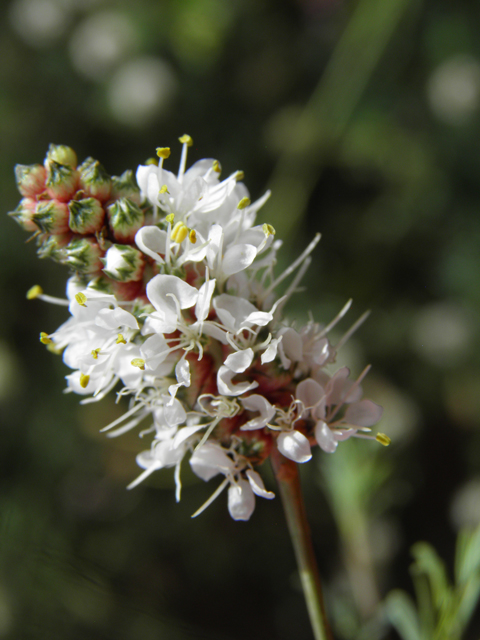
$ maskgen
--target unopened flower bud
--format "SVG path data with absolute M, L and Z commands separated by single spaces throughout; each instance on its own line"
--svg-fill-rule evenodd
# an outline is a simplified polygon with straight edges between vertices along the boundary
M 107 207 L 107 214 L 110 228 L 115 239 L 120 242 L 133 242 L 136 233 L 144 225 L 144 213 L 130 198 L 122 197 Z
M 140 189 L 137 184 L 134 173 L 130 170 L 127 170 L 119 176 L 112 176 L 112 181 L 111 198 L 115 200 L 123 197 L 127 197 L 138 206 L 141 201 Z
M 43 165 L 38 164 L 28 165 L 23 165 L 17 164 L 15 167 L 15 174 L 17 186 L 19 191 L 23 196 L 30 197 L 34 197 L 36 196 L 45 190 L 46 171 Z
M 26 197 L 22 199 L 15 210 L 7 214 L 14 219 L 25 231 L 32 232 L 38 231 L 38 228 L 33 219 L 37 203 L 35 199 Z
M 46 162 L 49 160 L 53 160 L 57 163 L 68 166 L 75 169 L 77 166 L 77 155 L 73 149 L 65 145 L 60 145 L 50 144 L 49 149 L 47 153 Z
M 80 187 L 88 196 L 92 196 L 102 201 L 106 201 L 110 196 L 112 181 L 110 177 L 100 162 L 89 157 L 78 167 L 80 177 L 79 181 Z
M 121 245 L 115 244 L 107 250 L 105 257 L 102 261 L 105 265 L 102 271 L 109 277 L 119 282 L 139 281 L 142 277 L 144 268 L 144 261 L 142 253 L 133 247 L 128 245 Z
M 73 195 L 77 189 L 78 183 L 78 172 L 70 166 L 59 163 L 53 160 L 49 160 L 46 164 L 47 175 L 46 180 L 46 185 L 47 191 L 51 198 L 55 198 L 61 201 L 68 201 Z
M 41 258 L 49 258 L 57 262 L 63 263 L 65 260 L 65 253 L 63 250 L 71 240 L 72 235 L 68 233 L 66 234 L 57 235 L 43 234 L 39 235 L 37 239 L 37 255 Z
M 89 234 L 93 234 L 97 232 L 102 228 L 104 221 L 105 213 L 99 200 L 93 197 L 89 197 L 70 201 L 68 205 L 70 214 L 69 221 L 69 226 L 71 230 L 82 235 Z
M 81 273 L 89 274 L 101 271 L 103 265 L 100 259 L 104 253 L 96 241 L 92 238 L 88 237 L 76 238 L 67 245 L 64 250 L 64 257 L 63 262 L 68 265 L 73 269 Z
M 69 209 L 67 204 L 53 199 L 38 202 L 35 212 L 33 216 L 33 220 L 36 224 L 44 233 L 53 234 L 63 234 L 69 231 Z

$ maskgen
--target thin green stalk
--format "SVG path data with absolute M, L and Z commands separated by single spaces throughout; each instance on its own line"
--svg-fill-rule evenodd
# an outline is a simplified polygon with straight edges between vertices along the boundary
M 333 640 L 325 609 L 317 564 L 314 552 L 301 489 L 297 464 L 283 456 L 275 447 L 271 456 L 272 464 L 279 488 L 290 535 L 294 549 L 304 595 L 315 640 Z

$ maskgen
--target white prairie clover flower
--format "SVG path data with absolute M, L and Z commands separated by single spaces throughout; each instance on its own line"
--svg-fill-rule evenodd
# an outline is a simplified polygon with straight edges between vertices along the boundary
M 68 281 L 67 300 L 55 300 L 34 286 L 27 295 L 69 306 L 70 318 L 56 331 L 39 337 L 51 349 L 63 352 L 64 363 L 73 370 L 67 377 L 68 390 L 84 396 L 83 402 L 96 402 L 118 385 L 119 395 L 131 398 L 128 411 L 104 429 L 113 438 L 144 423 L 143 436 L 151 434 L 151 445 L 136 457 L 142 472 L 128 487 L 133 488 L 158 469 L 174 467 L 177 501 L 181 492 L 180 466 L 186 457 L 194 473 L 203 480 L 225 476 L 213 494 L 194 515 L 199 514 L 226 488 L 231 518 L 248 521 L 255 507 L 255 496 L 273 499 L 255 468 L 277 451 L 299 464 L 311 460 L 313 444 L 332 454 L 342 440 L 352 437 L 375 439 L 386 446 L 388 436 L 371 434 L 371 427 L 381 418 L 382 408 L 362 397 L 361 382 L 369 367 L 353 382 L 346 366 L 327 374 L 326 367 L 334 363 L 337 350 L 366 318 L 362 316 L 335 346 L 330 342 L 329 332 L 350 308 L 351 300 L 326 327 L 309 321 L 304 327 L 289 326 L 281 317 L 282 308 L 297 288 L 320 236 L 316 236 L 296 261 L 275 279 L 273 269 L 280 243 L 271 224 L 255 225 L 256 213 L 268 198 L 269 192 L 252 204 L 240 171 L 220 181 L 220 163 L 211 159 L 200 160 L 187 170 L 187 149 L 192 143 L 190 136 L 182 136 L 183 150 L 177 175 L 163 167 L 171 152 L 166 147 L 156 149 L 160 162 L 137 168 L 138 188 L 128 170 L 120 178 L 110 177 L 96 160 L 88 159 L 76 170 L 76 155 L 67 147 L 51 148 L 44 165 L 17 168 L 17 180 L 23 201 L 12 215 L 26 229 L 40 234 L 39 252 L 70 265 L 77 273 Z M 277 294 L 278 285 L 293 276 L 282 297 Z

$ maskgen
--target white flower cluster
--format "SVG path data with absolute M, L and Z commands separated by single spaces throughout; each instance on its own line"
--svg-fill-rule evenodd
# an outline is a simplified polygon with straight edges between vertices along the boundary
M 369 400 L 362 399 L 361 379 L 350 381 L 346 366 L 330 376 L 324 367 L 335 362 L 336 349 L 329 341 L 328 332 L 349 308 L 349 303 L 326 328 L 311 322 L 297 329 L 281 321 L 281 308 L 296 289 L 310 261 L 309 255 L 319 240 L 317 236 L 301 256 L 277 279 L 273 274 L 279 242 L 271 225 L 255 225 L 256 214 L 270 193 L 252 204 L 240 171 L 221 181 L 219 162 L 203 158 L 186 171 L 187 149 L 192 139 L 184 135 L 181 163 L 177 176 L 163 167 L 169 148 L 158 148 L 159 165 L 140 166 L 136 172 L 142 198 L 153 208 L 151 221 L 136 232 L 135 242 L 143 261 L 144 293 L 129 301 L 75 275 L 68 282 L 67 295 L 71 316 L 54 334 L 41 334 L 41 341 L 62 352 L 65 363 L 74 371 L 67 377 L 68 389 L 85 397 L 83 403 L 101 399 L 120 382 L 119 397 L 129 396 L 130 408 L 122 417 L 103 429 L 111 436 L 118 436 L 146 421 L 152 444 L 136 458 L 143 471 L 129 487 L 134 487 L 157 469 L 174 467 L 177 501 L 181 492 L 180 465 L 187 457 L 194 473 L 206 482 L 217 475 L 225 477 L 213 494 L 194 515 L 198 515 L 228 486 L 228 510 L 235 520 L 248 520 L 254 509 L 256 496 L 273 499 L 255 468 L 267 459 L 274 446 L 286 457 L 301 464 L 311 459 L 311 445 L 318 444 L 325 452 L 334 453 L 339 441 L 355 436 L 390 442 L 384 434 L 370 435 L 370 428 L 381 418 L 382 408 Z M 125 252 L 138 250 L 113 244 L 106 252 L 107 274 L 122 269 Z M 275 298 L 276 286 L 292 274 L 294 278 L 282 298 Z

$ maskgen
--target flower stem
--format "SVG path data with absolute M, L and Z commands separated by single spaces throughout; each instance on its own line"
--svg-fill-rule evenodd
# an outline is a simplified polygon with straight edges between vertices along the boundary
M 271 456 L 272 464 L 279 488 L 289 531 L 295 554 L 303 591 L 315 640 L 334 640 L 327 620 L 319 574 L 311 538 L 310 529 L 307 521 L 297 464 L 293 461 L 286 458 L 274 447 Z

